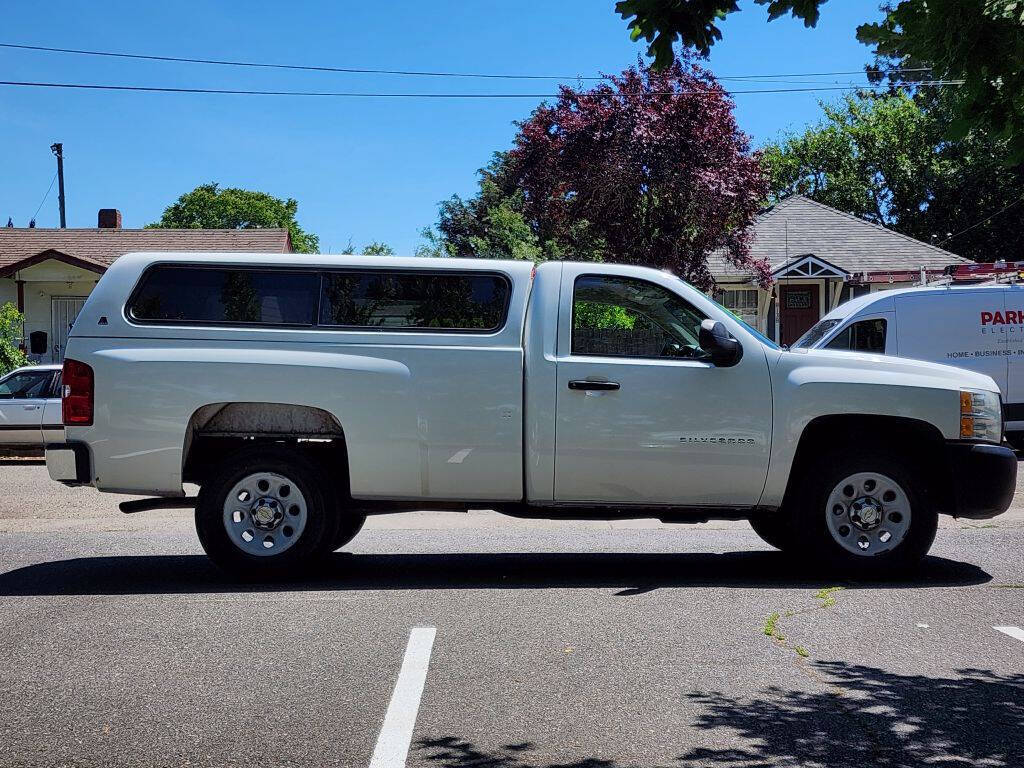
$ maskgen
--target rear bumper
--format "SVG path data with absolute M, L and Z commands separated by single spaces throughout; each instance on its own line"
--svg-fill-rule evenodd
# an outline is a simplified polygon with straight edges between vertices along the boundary
M 68 485 L 80 485 L 89 484 L 91 479 L 91 467 L 88 447 L 83 443 L 66 442 L 47 444 L 45 450 L 46 466 L 51 479 Z
M 1013 451 L 1003 446 L 954 442 L 948 442 L 946 449 L 956 505 L 955 516 L 976 519 L 982 519 L 994 517 L 1002 513 L 1010 506 L 1016 489 L 1017 457 Z

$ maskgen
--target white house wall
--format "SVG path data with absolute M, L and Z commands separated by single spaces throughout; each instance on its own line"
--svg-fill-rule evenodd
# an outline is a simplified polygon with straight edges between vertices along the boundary
M 47 332 L 47 354 L 31 356 L 39 362 L 51 362 L 52 356 L 53 330 L 51 326 L 51 298 L 56 297 L 88 297 L 99 278 L 99 274 L 53 260 L 49 260 L 19 271 L 13 278 L 0 278 L 0 304 L 10 302 L 17 305 L 17 279 L 24 280 L 24 308 L 25 318 L 24 341 L 27 348 L 30 334 L 35 331 Z

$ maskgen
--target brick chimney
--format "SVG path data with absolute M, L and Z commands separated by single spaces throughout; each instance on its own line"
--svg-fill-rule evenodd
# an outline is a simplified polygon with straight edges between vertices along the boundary
M 120 211 L 116 209 L 100 209 L 98 213 L 98 228 L 103 229 L 120 229 L 122 225 L 122 219 Z

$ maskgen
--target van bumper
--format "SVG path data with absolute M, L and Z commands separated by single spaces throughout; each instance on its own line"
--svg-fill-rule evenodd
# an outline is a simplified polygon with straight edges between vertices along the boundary
M 953 487 L 956 509 L 950 511 L 954 516 L 975 519 L 984 519 L 994 517 L 1004 512 L 1011 504 L 1016 488 L 1017 458 L 1014 452 L 1007 447 L 987 444 L 949 442 L 946 449 Z
M 90 484 L 91 476 L 90 453 L 85 443 L 64 442 L 66 443 L 53 443 L 45 445 L 45 454 L 47 470 L 51 479 L 70 486 Z

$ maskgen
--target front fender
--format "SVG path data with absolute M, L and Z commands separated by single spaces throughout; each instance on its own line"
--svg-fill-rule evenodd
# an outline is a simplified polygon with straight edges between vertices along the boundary
M 774 432 L 769 471 L 760 505 L 777 508 L 782 502 L 801 438 L 810 422 L 822 417 L 855 415 L 886 417 L 914 420 L 933 426 L 947 441 L 959 438 L 959 389 L 979 382 L 962 380 L 957 369 L 889 358 L 869 356 L 838 352 L 812 355 L 783 354 L 772 371 L 774 402 Z M 887 435 L 879 434 L 876 438 L 883 444 Z M 836 435 L 837 442 L 844 436 Z

